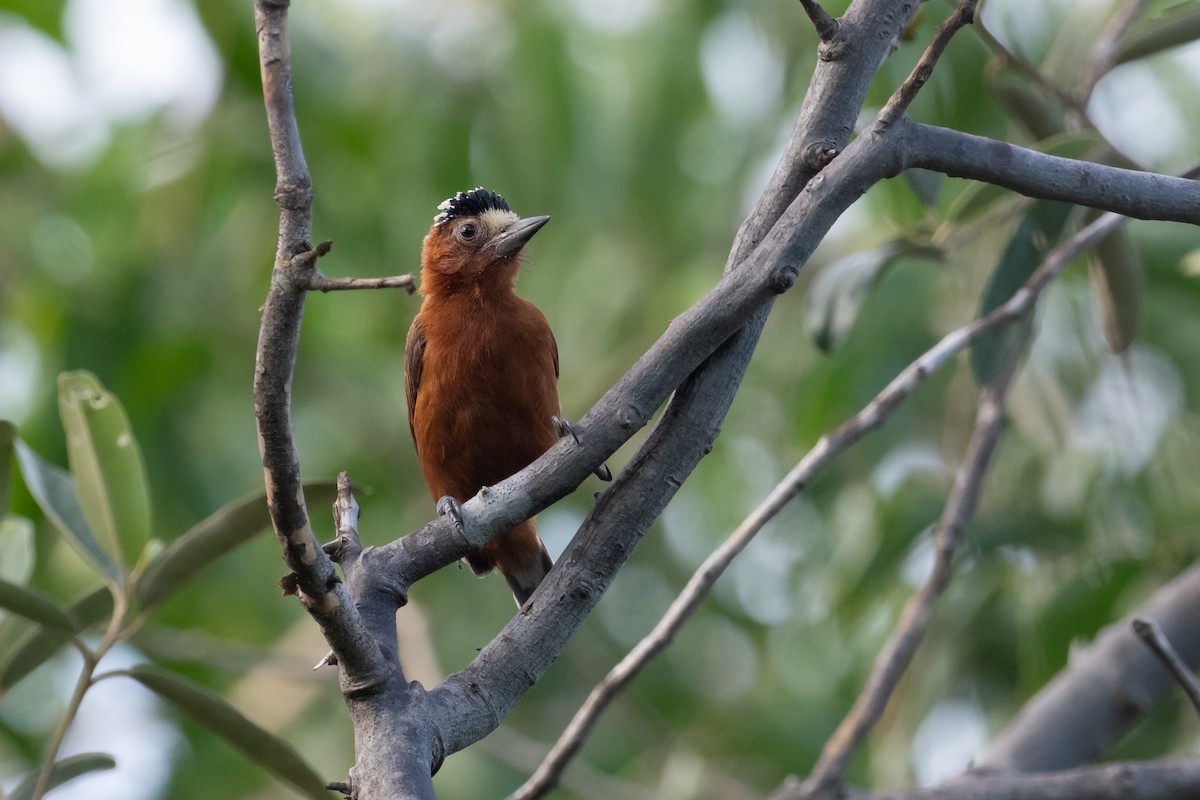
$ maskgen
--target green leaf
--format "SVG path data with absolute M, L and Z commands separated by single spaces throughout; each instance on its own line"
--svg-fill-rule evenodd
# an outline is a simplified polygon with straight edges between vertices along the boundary
M 1061 4 L 1058 11 L 1061 15 L 1056 24 L 1048 26 L 1051 37 L 1041 57 L 1032 64 L 1049 86 L 1074 87 L 1079 81 L 1093 58 L 1098 41 L 1112 24 L 1122 3 L 1107 3 L 1102 6 L 1085 7 L 1080 4 Z
M 1035 202 L 1018 227 L 992 275 L 982 298 L 979 317 L 985 316 L 997 307 L 1008 301 L 1038 267 L 1045 253 L 1059 240 L 1072 205 L 1049 201 Z M 980 384 L 987 385 L 1024 355 L 1032 335 L 1032 319 L 1027 317 L 1018 322 L 995 329 L 977 339 L 973 345 L 971 359 L 973 370 Z
M 254 762 L 306 796 L 320 800 L 327 800 L 331 797 L 323 781 L 290 745 L 251 722 L 221 697 L 208 689 L 175 675 L 150 666 L 140 665 L 129 670 L 129 675 L 153 691 L 188 717 L 222 738 Z
M 52 629 L 38 628 L 27 632 L 11 649 L 0 658 L 0 697 L 46 661 L 68 640 L 68 636 Z M 72 605 L 68 610 L 69 616 L 78 624 L 73 632 L 77 634 L 110 617 L 113 609 L 112 594 L 106 586 L 93 591 Z
M 941 188 L 943 176 L 939 173 L 929 170 L 917 168 L 909 168 L 902 173 L 903 178 L 923 206 L 932 207 L 936 204 Z
M 21 17 L 33 27 L 61 43 L 63 39 L 62 17 L 65 4 L 64 0 L 0 0 L 0 12 L 10 12 Z
M 56 788 L 73 779 L 92 772 L 113 769 L 117 764 L 111 756 L 101 753 L 85 753 L 76 755 L 57 761 L 52 769 L 48 790 Z M 30 800 L 36 787 L 38 776 L 36 772 L 24 780 L 10 795 L 10 800 Z
M 6 581 L 21 587 L 27 585 L 35 567 L 34 526 L 31 520 L 17 515 L 9 515 L 0 519 L 0 581 Z M 10 621 L 12 617 L 6 612 L 0 610 L 0 622 Z M 0 630 L 0 640 L 4 636 Z
M 69 634 L 73 634 L 77 626 L 67 613 L 51 598 L 38 591 L 0 579 L 0 607 L 41 624 L 46 627 Z
M 176 540 L 147 567 L 134 586 L 134 590 L 143 608 L 151 608 L 161 603 L 216 560 L 271 526 L 265 493 L 259 492 L 245 498 L 229 503 L 198 523 Z M 305 484 L 306 502 L 313 505 L 332 503 L 336 495 L 336 485 L 330 481 Z
M 0 419 L 0 518 L 8 512 L 10 495 L 11 472 L 13 457 L 13 445 L 15 438 L 16 427 L 9 421 Z
M 915 257 L 933 260 L 940 259 L 940 250 L 895 240 L 872 250 L 854 253 L 824 267 L 815 278 L 807 293 L 805 323 L 807 332 L 822 351 L 831 352 L 841 346 L 853 325 L 870 289 L 876 284 L 886 269 L 900 257 Z
M 120 583 L 121 572 L 96 541 L 82 511 L 74 482 L 67 472 L 41 458 L 19 438 L 15 443 L 18 464 L 27 487 L 47 518 L 53 523 L 84 560 L 96 568 L 98 572 L 114 583 Z
M 1200 5 L 1193 3 L 1183 3 L 1175 9 L 1156 18 L 1143 20 L 1135 26 L 1122 42 L 1116 56 L 1116 64 L 1120 64 L 1152 55 L 1156 53 L 1200 39 Z
M 64 372 L 58 378 L 60 415 L 66 436 L 69 463 L 85 518 L 101 545 L 118 565 L 136 563 L 148 539 L 150 528 L 149 495 L 142 458 L 125 411 L 116 397 L 105 389 L 91 372 Z
M 34 537 L 33 522 L 22 516 L 10 515 L 0 520 L 0 554 L 4 554 L 0 561 L 0 579 L 20 585 L 26 585 L 32 574 L 35 562 Z
M 1092 286 L 1099 299 L 1105 337 L 1113 353 L 1122 353 L 1130 346 L 1139 328 L 1145 284 L 1145 267 L 1126 227 L 1120 227 L 1097 245 L 1090 255 Z

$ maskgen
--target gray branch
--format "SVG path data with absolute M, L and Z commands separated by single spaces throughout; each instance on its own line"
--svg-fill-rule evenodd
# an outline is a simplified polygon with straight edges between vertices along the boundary
M 1200 798 L 1200 759 L 1173 760 L 1080 767 L 1097 759 L 1128 731 L 1141 715 L 1176 687 L 1175 679 L 1131 628 L 1134 618 L 1154 618 L 1172 642 L 1181 659 L 1192 669 L 1200 668 L 1200 632 L 1194 624 L 1195 609 L 1200 605 L 1200 565 L 1194 566 L 1172 581 L 1127 617 L 1106 627 L 1089 647 L 1073 649 L 1068 666 L 1027 703 L 1006 729 L 999 733 L 982 765 L 940 787 L 878 793 L 846 790 L 846 800 L 1048 800 L 1061 797 L 1097 799 Z M 798 778 L 790 778 L 770 800 L 808 800 L 807 786 Z
M 1169 671 L 1188 697 L 1195 710 L 1200 711 L 1200 684 L 1193 670 L 1180 656 L 1157 622 L 1152 619 L 1135 618 L 1132 622 L 1132 629 L 1147 645 Z
M 290 411 L 291 385 L 306 291 L 288 277 L 298 264 L 311 263 L 311 181 L 301 147 L 291 94 L 290 58 L 286 35 L 286 2 L 257 1 L 255 7 L 265 101 L 277 175 L 275 197 L 281 211 L 278 247 L 270 288 L 263 310 L 254 376 L 254 401 L 271 518 L 288 567 L 294 572 L 284 581 L 287 589 L 295 592 L 329 637 L 331 645 L 346 667 L 345 678 L 364 687 L 382 680 L 393 670 L 358 615 L 349 595 L 316 541 L 305 507 L 298 455 L 293 444 Z
M 919 167 L 958 177 L 991 183 L 1034 198 L 1062 201 L 1113 212 L 1139 219 L 1167 220 L 1200 225 L 1200 181 L 1120 168 L 1050 155 L 996 140 L 905 120 L 902 126 L 908 139 L 904 163 L 905 168 Z
M 992 775 L 960 778 L 940 786 L 891 792 L 846 791 L 843 800 L 1061 800 L 1066 797 L 1075 800 L 1194 800 L 1200 796 L 1200 759 L 1165 759 L 1151 762 L 1120 762 L 1059 772 L 1027 775 Z M 771 796 L 771 800 L 801 800 L 797 781 Z
M 433 798 L 431 776 L 434 751 L 427 728 L 411 713 L 422 698 L 405 682 L 396 654 L 394 603 L 364 603 L 367 613 L 360 615 L 350 591 L 340 582 L 332 563 L 315 538 L 304 501 L 298 455 L 294 445 L 290 413 L 291 386 L 306 292 L 305 278 L 314 271 L 317 252 L 310 246 L 312 185 L 304 158 L 292 99 L 290 59 L 286 29 L 287 0 L 256 0 L 255 12 L 265 104 L 277 173 L 276 200 L 281 210 L 278 248 L 267 298 L 263 308 L 254 379 L 254 401 L 270 514 L 285 560 L 292 573 L 284 581 L 285 590 L 295 593 L 322 630 L 338 659 L 341 688 L 354 723 L 357 762 L 348 788 L 361 798 Z
M 1200 608 L 1200 564 L 1187 570 L 1129 616 L 1105 628 L 1089 647 L 1073 649 L 1068 665 L 1021 709 L 1009 726 L 998 735 L 980 768 L 987 772 L 1036 772 L 1069 769 L 1095 760 L 1124 735 L 1135 721 L 1176 686 L 1172 676 L 1132 630 L 1133 618 L 1154 618 L 1191 669 L 1200 668 L 1200 629 L 1195 623 L 1196 608 Z

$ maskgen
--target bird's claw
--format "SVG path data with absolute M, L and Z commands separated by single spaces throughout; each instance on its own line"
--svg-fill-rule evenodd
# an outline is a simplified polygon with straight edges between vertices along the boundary
M 441 516 L 449 517 L 458 533 L 465 536 L 465 519 L 463 510 L 461 504 L 454 498 L 448 495 L 442 497 L 437 503 L 436 507 L 437 513 Z
M 569 419 L 564 417 L 552 416 L 552 423 L 560 439 L 569 435 L 574 441 L 576 445 L 581 446 L 581 440 L 573 424 Z M 612 480 L 612 473 L 606 464 L 602 464 L 592 472 L 598 478 L 603 481 L 608 482 Z
M 564 417 L 552 416 L 551 420 L 559 438 L 564 438 L 569 434 L 577 445 L 581 444 L 580 439 L 575 429 L 573 424 L 569 419 Z

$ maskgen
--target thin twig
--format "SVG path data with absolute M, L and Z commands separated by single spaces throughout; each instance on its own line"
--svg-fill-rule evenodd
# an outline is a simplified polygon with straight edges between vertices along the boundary
M 887 703 L 911 662 L 928 626 L 933 608 L 948 583 L 954 555 L 962 529 L 973 514 L 980 487 L 999 436 L 1006 396 L 1014 372 L 1011 368 L 983 391 L 974 431 L 951 495 L 935 530 L 936 559 L 934 568 L 928 580 L 907 602 L 899 623 L 877 657 L 866 685 L 848 714 L 829 739 L 802 792 L 807 797 L 823 796 L 840 786 L 851 756 L 882 715 Z M 1003 305 L 984 318 L 983 323 L 1007 306 L 1032 308 L 1046 286 L 1075 256 L 1098 243 L 1128 218 L 1108 212 L 1050 252 L 1024 285 Z
M 351 575 L 357 568 L 362 549 L 358 528 L 360 508 L 353 494 L 348 472 L 342 470 L 337 477 L 337 494 L 333 507 L 333 514 L 336 534 L 334 540 L 323 545 L 322 549 L 334 562 L 342 565 L 347 581 L 351 581 Z M 331 649 L 311 668 L 315 671 L 325 666 L 334 666 L 338 664 L 337 657 Z
M 1022 288 L 988 315 L 948 334 L 904 370 L 862 410 L 820 440 L 717 549 L 699 567 L 656 626 L 595 687 L 533 775 L 506 800 L 536 800 L 556 785 L 565 767 L 582 746 L 603 711 L 653 657 L 666 648 L 735 557 L 748 545 L 752 538 L 798 494 L 828 462 L 871 431 L 881 426 L 895 408 L 937 369 L 987 331 L 1021 317 L 1031 309 L 1044 287 L 1075 255 L 1103 239 L 1126 218 L 1106 213 L 1051 252 Z
M 1200 683 L 1192 671 L 1179 655 L 1157 622 L 1152 619 L 1134 619 L 1131 624 L 1135 632 L 1164 664 L 1185 692 L 1195 708 L 1200 712 Z
M 74 721 L 85 694 L 92 684 L 93 675 L 98 661 L 93 654 L 85 653 L 84 662 L 67 706 L 49 741 L 44 759 L 30 800 L 39 800 L 49 791 L 56 761 L 67 732 Z
M 79 648 L 83 661 L 73 692 L 61 719 L 55 728 L 47 747 L 46 754 L 31 795 L 31 800 L 40 800 L 50 789 L 55 765 L 67 733 L 74 722 L 87 691 L 95 682 L 94 676 L 99 663 L 111 648 L 126 638 L 124 625 L 128 607 L 128 599 L 124 591 L 113 591 L 113 610 L 103 637 L 93 651 L 80 642 Z
M 935 565 L 925 584 L 908 599 L 897 626 L 877 657 L 866 685 L 849 712 L 827 742 L 802 792 L 806 796 L 823 796 L 841 786 L 850 758 L 872 728 L 876 725 L 893 693 L 911 662 L 927 629 L 935 605 L 949 583 L 954 557 L 964 528 L 973 515 L 1004 422 L 1007 393 L 1016 369 L 1015 363 L 996 382 L 983 389 L 975 426 L 953 489 L 934 531 Z
M 888 125 L 903 115 L 931 75 L 934 68 L 952 37 L 963 27 L 972 23 L 978 0 L 960 0 L 955 12 L 938 26 L 931 41 L 908 77 L 893 94 L 879 115 L 879 124 Z
M 980 489 L 997 442 L 1004 417 L 1004 405 L 1013 373 L 1011 368 L 983 391 L 974 432 L 955 482 L 955 488 L 935 529 L 936 558 L 934 568 L 928 580 L 907 602 L 899 623 L 877 657 L 866 685 L 849 712 L 827 742 L 800 794 L 805 797 L 821 797 L 833 793 L 840 787 L 851 756 L 880 718 L 897 685 L 907 670 L 927 629 L 934 606 L 948 584 L 954 555 L 962 529 L 973 514 Z M 1127 218 L 1109 212 L 1051 251 L 1027 281 L 1004 306 L 1021 305 L 1031 308 L 1047 285 L 1075 256 L 1098 243 Z
M 826 43 L 834 41 L 838 35 L 841 24 L 825 10 L 817 0 L 800 0 L 802 7 L 812 22 L 821 41 Z
M 411 295 L 417 287 L 411 274 L 378 278 L 329 278 L 318 273 L 313 276 L 306 288 L 323 292 L 350 290 L 403 288 Z
M 325 240 L 319 243 L 313 248 L 303 250 L 281 264 L 282 271 L 297 287 L 305 290 L 326 292 L 333 291 L 372 289 L 403 288 L 411 295 L 416 289 L 415 282 L 410 274 L 379 278 L 328 278 L 316 268 L 316 261 L 330 252 L 332 248 L 332 241 Z
M 362 549 L 358 528 L 360 508 L 353 494 L 350 480 L 347 471 L 341 471 L 337 478 L 337 495 L 333 508 L 336 536 L 334 540 L 324 545 L 322 549 L 329 555 L 335 563 L 352 562 L 356 560 Z
M 279 236 L 271 284 L 262 313 L 254 376 L 254 405 L 269 508 L 276 535 L 292 575 L 285 579 L 296 591 L 309 613 L 315 618 L 340 661 L 354 677 L 370 682 L 399 668 L 382 657 L 332 563 L 319 548 L 305 505 L 300 466 L 291 425 L 291 390 L 306 292 L 302 278 L 315 272 L 315 260 L 330 250 L 328 241 L 311 247 L 313 183 L 302 150 L 292 93 L 292 76 L 287 30 L 287 1 L 255 0 L 255 13 L 264 101 L 276 172 L 275 198 L 280 210 Z

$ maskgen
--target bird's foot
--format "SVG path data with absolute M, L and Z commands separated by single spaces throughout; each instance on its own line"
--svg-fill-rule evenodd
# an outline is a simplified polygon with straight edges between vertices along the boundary
M 581 440 L 573 424 L 569 419 L 564 417 L 552 416 L 552 423 L 560 439 L 564 438 L 569 435 L 577 445 L 581 445 Z M 594 471 L 594 475 L 601 480 L 607 482 L 612 480 L 612 475 L 610 470 L 606 464 L 602 464 Z
M 568 418 L 561 418 L 557 416 L 552 416 L 551 420 L 559 438 L 564 438 L 569 435 L 571 436 L 577 445 L 581 443 L 573 424 Z
M 447 516 L 452 522 L 457 532 L 461 535 L 465 535 L 465 519 L 463 510 L 461 504 L 454 498 L 448 495 L 439 499 L 436 506 L 437 513 L 441 516 Z

